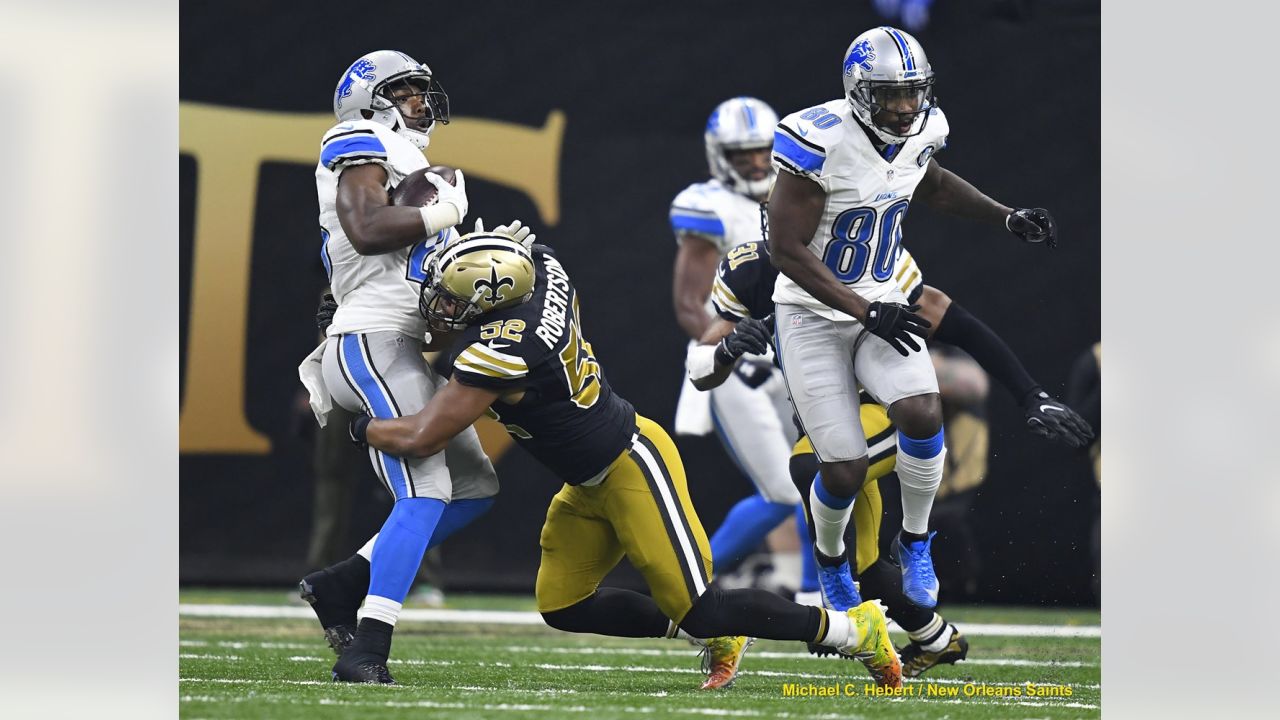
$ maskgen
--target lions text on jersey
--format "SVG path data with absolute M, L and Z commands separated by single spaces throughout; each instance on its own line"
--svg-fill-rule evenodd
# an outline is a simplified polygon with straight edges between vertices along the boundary
M 352 166 L 371 163 L 379 164 L 387 173 L 386 189 L 394 188 L 408 174 L 429 166 L 423 152 L 406 139 L 376 121 L 357 120 L 336 125 L 324 135 L 316 173 L 322 241 L 321 253 L 333 294 L 339 306 L 328 332 L 329 336 L 353 332 L 398 331 L 421 339 L 426 331 L 425 322 L 418 311 L 419 288 L 425 277 L 426 258 L 438 243 L 455 232 L 449 229 L 404 249 L 377 255 L 359 255 L 351 244 L 338 219 L 336 200 L 340 172 Z
M 577 294 L 565 270 L 549 247 L 535 244 L 532 252 L 536 270 L 534 297 L 521 304 L 488 313 L 464 330 L 454 346 L 453 377 L 463 384 L 511 393 L 524 392 L 519 401 L 508 403 L 501 398 L 492 404 L 490 415 L 503 424 L 518 443 L 571 486 L 595 478 L 630 447 L 637 430 L 636 410 L 630 403 L 612 391 L 582 331 Z
M 932 155 L 945 146 L 949 126 L 941 110 L 934 108 L 924 131 L 900 144 L 888 146 L 882 155 L 854 117 L 849 101 L 842 98 L 784 117 L 776 132 L 772 159 L 779 169 L 818 183 L 828 196 L 818 228 L 808 246 L 840 282 L 869 301 L 882 300 L 899 286 L 896 269 L 902 237 L 902 223 L 914 190 L 922 180 Z M 853 319 L 822 304 L 787 276 L 779 276 L 773 296 L 776 302 L 803 306 L 830 320 Z

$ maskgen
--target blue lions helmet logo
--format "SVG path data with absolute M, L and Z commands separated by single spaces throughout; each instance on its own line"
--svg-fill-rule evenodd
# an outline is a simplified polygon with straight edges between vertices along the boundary
M 844 63 L 844 69 L 845 75 L 852 75 L 854 66 L 858 66 L 864 71 L 869 72 L 874 69 L 870 62 L 876 59 L 876 54 L 869 40 L 864 39 L 853 47 L 850 51 Z
M 719 108 L 716 108 L 709 117 L 706 127 L 706 132 L 713 132 L 717 129 L 718 125 Z
M 337 105 L 341 107 L 343 99 L 351 95 L 354 75 L 366 81 L 371 81 L 375 79 L 374 71 L 376 67 L 372 62 L 362 57 L 354 63 L 345 75 L 337 90 Z

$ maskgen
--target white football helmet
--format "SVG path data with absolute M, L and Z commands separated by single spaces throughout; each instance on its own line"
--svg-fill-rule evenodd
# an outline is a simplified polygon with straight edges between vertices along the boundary
M 749 97 L 736 97 L 719 104 L 709 117 L 704 136 L 707 159 L 711 175 L 736 192 L 758 200 L 767 197 L 777 173 L 770 165 L 766 179 L 750 180 L 743 177 L 734 170 L 726 155 L 726 151 L 772 148 L 775 128 L 779 120 L 775 112 L 769 105 L 758 99 Z
M 339 121 L 366 119 L 382 124 L 408 139 L 424 151 L 429 143 L 429 136 L 437 123 L 449 124 L 449 105 L 447 95 L 435 80 L 429 67 L 398 51 L 380 50 L 363 55 L 346 70 L 335 89 L 334 112 Z M 408 118 L 401 112 L 399 103 L 412 95 L 420 96 L 424 110 L 421 117 Z M 411 89 L 410 93 L 393 94 L 393 90 Z
M 928 120 L 929 112 L 935 107 L 934 88 L 934 75 L 922 45 L 910 34 L 887 25 L 864 32 L 854 39 L 843 56 L 843 87 L 857 117 L 883 141 L 890 144 L 896 144 L 923 131 Z M 895 126 L 882 126 L 873 119 L 882 109 L 896 114 L 901 123 Z

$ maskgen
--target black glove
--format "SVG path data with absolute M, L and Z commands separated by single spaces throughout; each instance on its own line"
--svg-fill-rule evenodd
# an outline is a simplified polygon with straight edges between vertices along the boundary
M 915 313 L 921 309 L 920 304 L 908 306 L 898 303 L 886 303 L 877 301 L 869 304 L 863 324 L 868 331 L 884 339 L 892 347 L 903 356 L 909 355 L 907 347 L 914 351 L 918 351 L 922 348 L 911 335 L 917 336 L 922 339 L 927 338 L 927 330 L 932 324 Z
M 355 445 L 363 449 L 368 448 L 367 437 L 367 430 L 369 423 L 374 419 L 366 413 L 362 413 L 353 417 L 348 426 L 349 439 Z
M 766 382 L 772 375 L 774 367 L 772 362 L 764 359 L 745 358 L 735 366 L 733 371 L 748 388 L 756 389 Z
M 721 340 L 716 349 L 715 360 L 722 365 L 730 365 L 743 354 L 764 354 L 772 342 L 773 324 L 773 315 L 763 320 L 757 320 L 753 318 L 747 318 L 740 321 L 732 332 Z
M 1045 242 L 1050 249 L 1055 249 L 1057 245 L 1056 230 L 1056 223 L 1048 211 L 1042 208 L 1016 210 L 1006 217 L 1006 228 L 1024 242 L 1035 243 Z
M 326 333 L 328 327 L 332 324 L 333 318 L 338 306 L 332 294 L 326 292 L 322 297 L 316 312 L 316 323 L 321 333 Z
M 1095 436 L 1091 426 L 1072 409 L 1049 395 L 1041 389 L 1037 388 L 1028 394 L 1023 403 L 1027 426 L 1036 434 L 1051 440 L 1059 440 L 1073 448 L 1079 448 L 1088 444 Z

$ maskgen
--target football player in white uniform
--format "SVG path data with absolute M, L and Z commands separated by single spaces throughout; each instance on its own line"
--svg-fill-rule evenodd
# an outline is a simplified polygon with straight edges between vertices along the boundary
M 1014 210 L 991 199 L 935 161 L 933 155 L 946 146 L 948 122 L 934 101 L 934 75 L 920 42 L 894 27 L 879 27 L 858 35 L 846 51 L 842 68 L 845 96 L 784 117 L 776 131 L 773 158 L 780 171 L 769 204 L 771 262 L 781 271 L 774 291 L 776 335 L 783 371 L 797 412 L 821 465 L 821 478 L 810 486 L 810 499 L 824 600 L 836 607 L 860 601 L 848 570 L 843 539 L 854 498 L 867 472 L 867 448 L 857 408 L 858 384 L 887 408 L 897 433 L 903 527 L 894 547 L 902 569 L 904 594 L 923 609 L 936 606 L 938 586 L 929 551 L 928 519 L 944 464 L 942 414 L 936 378 L 923 341 L 930 323 L 917 315 L 895 280 L 904 216 L 913 197 L 945 211 L 1002 226 L 1025 241 L 1056 245 L 1056 228 L 1047 210 Z
M 413 414 L 424 407 L 442 383 L 422 357 L 427 327 L 417 307 L 428 258 L 437 246 L 449 241 L 468 210 L 464 173 L 458 170 L 454 186 L 432 172 L 425 177 L 438 189 L 437 202 L 422 208 L 390 205 L 388 193 L 409 174 L 429 166 L 424 154 L 434 128 L 449 121 L 448 99 L 428 67 L 400 52 L 383 50 L 362 56 L 343 74 L 334 92 L 334 111 L 339 123 L 323 136 L 316 173 L 324 263 L 338 307 L 326 332 L 327 340 L 303 365 L 304 383 L 310 370 L 313 403 L 325 403 L 324 393 L 349 411 L 387 418 Z M 334 680 L 392 683 L 386 667 L 394 624 L 429 543 L 435 545 L 488 508 L 497 492 L 497 475 L 470 427 L 453 440 L 443 455 L 419 459 L 401 458 L 370 450 L 370 460 L 396 501 L 381 531 L 354 557 L 308 576 L 299 584 L 304 598 L 311 602 L 339 658 L 333 669 Z M 363 602 L 357 627 L 351 632 L 361 598 Z
M 711 352 L 697 343 L 717 316 L 709 298 L 718 263 L 731 248 L 760 238 L 761 202 L 767 197 L 776 173 L 769 162 L 777 116 L 770 106 L 757 98 L 737 97 L 721 102 L 710 115 L 703 138 L 711 179 L 692 184 L 678 194 L 670 207 L 670 222 L 679 246 L 673 274 L 673 297 L 678 322 L 691 339 L 689 353 Z M 737 361 L 735 373 L 708 394 L 698 392 L 685 380 L 677 412 L 677 433 L 704 434 L 714 428 L 731 458 L 755 485 L 757 492 L 735 504 L 710 540 L 717 575 L 727 572 L 787 517 L 797 514 L 804 523 L 801 498 L 788 473 L 790 450 L 796 439 L 785 384 L 768 356 L 749 355 Z M 801 589 L 816 590 L 816 568 L 805 567 L 815 586 Z

